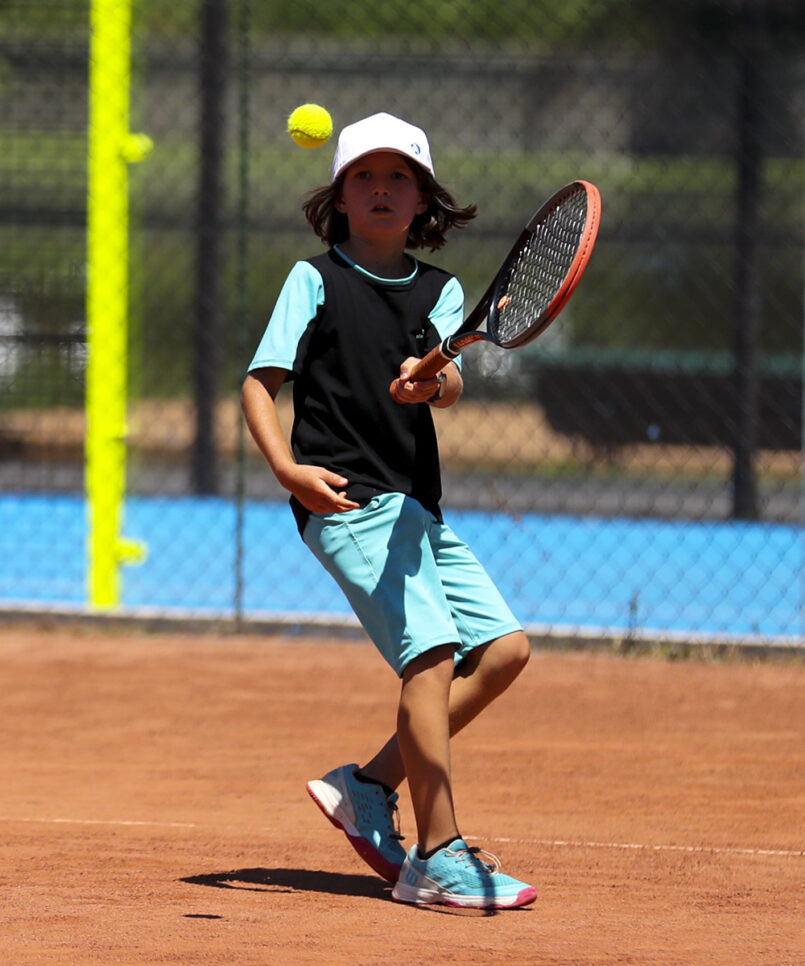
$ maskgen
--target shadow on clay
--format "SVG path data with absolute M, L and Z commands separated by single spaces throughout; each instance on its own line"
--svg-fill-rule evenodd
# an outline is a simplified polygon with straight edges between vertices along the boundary
M 391 898 L 391 885 L 370 875 L 344 874 L 315 870 L 277 868 L 250 868 L 189 876 L 179 881 L 216 888 L 274 892 L 292 892 L 296 891 L 358 896 L 373 898 Z
M 180 881 L 195 885 L 217 888 L 267 892 L 308 892 L 391 900 L 391 885 L 371 875 L 345 874 L 315 870 L 276 868 L 250 868 L 183 877 Z M 409 908 L 445 915 L 472 917 L 488 917 L 497 915 L 499 910 L 485 909 L 463 909 L 432 905 L 428 906 L 409 906 Z

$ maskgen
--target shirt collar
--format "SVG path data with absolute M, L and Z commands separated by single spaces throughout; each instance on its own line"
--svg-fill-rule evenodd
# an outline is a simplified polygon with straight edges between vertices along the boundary
M 334 245 L 333 247 L 338 256 L 344 260 L 347 264 L 372 281 L 378 283 L 385 285 L 396 286 L 403 285 L 412 281 L 416 278 L 418 271 L 418 264 L 415 258 L 412 258 L 413 266 L 413 270 L 409 276 L 400 278 L 388 279 L 374 275 L 363 268 L 342 252 L 338 245 Z

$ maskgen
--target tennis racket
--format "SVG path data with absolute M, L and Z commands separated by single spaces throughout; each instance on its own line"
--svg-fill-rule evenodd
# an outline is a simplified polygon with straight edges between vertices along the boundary
M 487 341 L 506 349 L 520 348 L 537 338 L 553 321 L 565 306 L 581 278 L 591 256 L 599 228 L 601 206 L 600 193 L 593 184 L 578 179 L 557 191 L 529 220 L 485 294 L 460 328 L 413 366 L 408 376 L 409 381 L 419 381 L 433 377 L 468 346 L 479 341 Z M 486 332 L 476 331 L 485 320 Z M 391 385 L 392 395 L 398 380 L 394 380 Z

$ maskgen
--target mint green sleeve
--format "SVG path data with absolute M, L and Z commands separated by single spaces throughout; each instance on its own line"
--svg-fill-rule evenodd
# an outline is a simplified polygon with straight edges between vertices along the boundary
M 274 367 L 294 371 L 299 341 L 310 323 L 316 316 L 319 309 L 324 303 L 324 286 L 320 273 L 308 262 L 300 261 L 293 266 L 281 290 L 265 331 L 247 371 L 268 367 Z
M 460 327 L 464 320 L 464 293 L 461 284 L 454 275 L 445 285 L 436 304 L 428 317 L 442 340 L 451 335 Z M 460 355 L 454 361 L 461 369 L 461 357 Z

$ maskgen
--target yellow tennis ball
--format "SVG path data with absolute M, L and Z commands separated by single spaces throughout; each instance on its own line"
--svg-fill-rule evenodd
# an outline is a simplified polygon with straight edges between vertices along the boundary
M 327 110 L 317 104 L 305 104 L 296 108 L 289 116 L 287 129 L 289 134 L 298 145 L 307 148 L 316 148 L 322 146 L 331 136 L 333 129 L 332 119 Z

